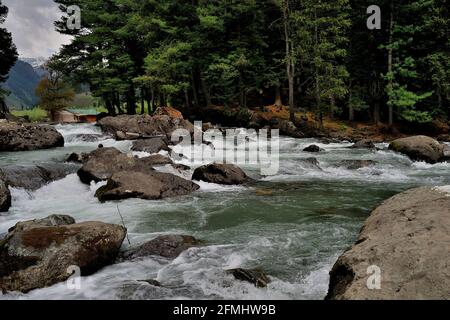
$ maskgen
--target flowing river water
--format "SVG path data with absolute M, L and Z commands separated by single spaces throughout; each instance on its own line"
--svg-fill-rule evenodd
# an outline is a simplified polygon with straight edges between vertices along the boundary
M 378 144 L 379 151 L 349 149 L 350 143 L 322 144 L 317 140 L 282 137 L 280 141 L 280 169 L 278 175 L 262 178 L 258 176 L 256 168 L 244 167 L 247 173 L 260 180 L 252 186 L 223 186 L 200 182 L 201 189 L 191 195 L 157 201 L 131 200 L 101 204 L 94 196 L 96 189 L 103 184 L 83 185 L 75 173 L 32 192 L 12 188 L 13 203 L 9 212 L 0 215 L 0 234 L 4 233 L 18 221 L 42 218 L 52 214 L 69 214 L 78 221 L 99 221 L 122 224 L 116 208 L 118 204 L 128 230 L 131 243 L 134 247 L 161 234 L 188 234 L 205 241 L 205 246 L 187 250 L 174 260 L 152 257 L 137 261 L 125 262 L 109 266 L 92 275 L 81 279 L 81 290 L 68 289 L 66 282 L 25 294 L 13 293 L 0 295 L 0 299 L 281 299 L 323 299 L 328 289 L 329 271 L 340 254 L 354 242 L 363 223 L 373 208 L 392 195 L 415 186 L 450 184 L 450 163 L 431 165 L 420 162 L 413 162 L 406 157 L 387 150 L 387 144 Z M 128 153 L 132 142 L 103 138 L 95 142 L 85 142 L 78 138 L 80 134 L 101 134 L 101 130 L 93 125 L 57 125 L 56 129 L 64 135 L 66 147 L 49 150 L 26 152 L 0 153 L 0 166 L 61 163 L 72 152 L 85 152 L 95 149 L 100 142 L 106 147 L 113 146 Z M 266 289 L 255 288 L 252 284 L 236 280 L 223 270 L 237 267 L 250 268 L 261 267 L 273 279 Z M 337 165 L 341 160 L 364 159 L 378 161 L 374 166 L 353 171 Z M 326 150 L 315 155 L 303 152 L 303 148 L 313 143 Z M 301 160 L 312 156 L 318 159 L 321 169 Z M 165 286 L 160 288 L 137 280 L 156 279 Z M 171 172 L 175 169 L 165 167 L 160 169 Z M 183 174 L 189 179 L 191 171 Z M 125 239 L 123 247 L 130 246 Z

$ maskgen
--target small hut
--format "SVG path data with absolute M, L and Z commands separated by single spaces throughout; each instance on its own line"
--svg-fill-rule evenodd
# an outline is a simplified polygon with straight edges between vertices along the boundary
M 62 123 L 92 123 L 97 121 L 97 115 L 100 113 L 93 109 L 65 109 L 67 110 L 62 110 L 55 113 L 54 121 Z

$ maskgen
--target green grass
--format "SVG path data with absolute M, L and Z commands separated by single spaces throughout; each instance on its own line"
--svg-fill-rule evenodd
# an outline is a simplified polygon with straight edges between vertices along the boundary
M 46 111 L 42 109 L 38 108 L 33 108 L 35 109 L 23 110 L 13 110 L 11 111 L 12 115 L 19 117 L 22 117 L 26 116 L 33 122 L 39 122 L 48 119 L 48 115 Z

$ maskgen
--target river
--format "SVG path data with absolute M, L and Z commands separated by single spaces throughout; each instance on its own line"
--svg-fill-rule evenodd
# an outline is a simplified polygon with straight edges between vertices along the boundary
M 119 203 L 131 244 L 135 246 L 162 234 L 188 234 L 205 241 L 206 245 L 186 251 L 173 261 L 152 257 L 139 261 L 119 263 L 105 268 L 93 275 L 81 278 L 81 290 L 68 289 L 65 283 L 23 294 L 13 293 L 0 295 L 0 299 L 242 299 L 323 299 L 328 289 L 329 271 L 340 254 L 354 242 L 363 223 L 373 208 L 392 195 L 415 186 L 450 184 L 450 163 L 432 165 L 411 161 L 406 157 L 387 150 L 387 144 L 378 144 L 379 151 L 349 149 L 350 143 L 322 144 L 314 139 L 298 139 L 282 137 L 280 141 L 280 169 L 277 175 L 263 178 L 258 177 L 256 168 L 244 167 L 248 174 L 259 179 L 257 184 L 250 186 L 222 186 L 200 182 L 201 189 L 191 195 L 158 201 L 128 200 Z M 78 221 L 100 221 L 121 224 L 116 202 L 101 204 L 93 195 L 102 182 L 88 186 L 81 183 L 75 173 L 33 192 L 12 188 L 13 203 L 9 212 L 0 215 L 0 234 L 4 233 L 18 221 L 42 218 L 52 214 L 69 214 Z M 66 147 L 49 150 L 26 152 L 0 153 L 0 166 L 63 162 L 69 153 L 91 151 L 100 143 L 129 152 L 132 143 L 105 138 L 95 142 L 84 142 L 76 137 L 80 134 L 101 134 L 100 129 L 92 125 L 59 125 L 55 128 L 65 136 Z M 248 283 L 235 280 L 223 270 L 237 267 L 250 268 L 261 267 L 273 279 L 267 288 L 259 289 Z M 375 166 L 356 170 L 348 170 L 336 165 L 340 160 L 363 159 L 378 161 Z M 311 155 L 301 150 L 313 142 L 326 151 Z M 321 169 L 308 166 L 300 159 L 313 156 L 318 159 Z M 164 285 L 161 289 L 137 280 L 156 279 Z M 125 239 L 124 248 L 129 245 Z M 168 167 L 160 170 L 171 171 Z

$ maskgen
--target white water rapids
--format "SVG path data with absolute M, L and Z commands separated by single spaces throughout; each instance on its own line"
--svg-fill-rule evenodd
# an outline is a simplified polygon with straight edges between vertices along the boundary
M 199 183 L 202 189 L 190 195 L 158 201 L 132 200 L 118 202 L 133 247 L 162 234 L 188 234 L 205 241 L 205 246 L 189 249 L 173 260 L 154 257 L 111 265 L 90 276 L 81 278 L 81 290 L 70 289 L 63 283 L 24 294 L 12 293 L 0 295 L 0 299 L 267 299 L 324 299 L 328 286 L 328 273 L 339 255 L 353 243 L 364 220 L 373 208 L 395 193 L 420 185 L 444 186 L 450 184 L 450 163 L 431 165 L 420 162 L 413 162 L 406 157 L 387 150 L 387 144 L 379 144 L 380 151 L 349 149 L 350 143 L 322 144 L 314 139 L 298 139 L 282 137 L 280 148 L 280 170 L 277 175 L 261 178 L 256 167 L 244 166 L 245 171 L 260 182 L 249 187 Z M 33 192 L 13 188 L 13 203 L 9 212 L 0 215 L 0 234 L 4 233 L 18 221 L 42 218 L 52 214 L 69 214 L 78 221 L 99 221 L 122 224 L 114 202 L 102 204 L 94 196 L 96 189 L 102 184 L 83 185 L 75 173 Z M 103 137 L 97 142 L 84 142 L 78 138 L 80 134 L 101 134 L 100 129 L 92 125 L 57 125 L 56 129 L 64 135 L 66 143 L 64 148 L 40 151 L 4 153 L 0 154 L 0 166 L 63 162 L 69 153 L 94 150 L 100 142 L 106 147 L 113 146 L 128 153 L 132 143 L 128 141 L 119 142 Z M 235 279 L 223 270 L 237 267 L 250 268 L 261 267 L 273 279 L 267 288 L 261 289 Z M 352 159 L 375 160 L 377 165 L 357 170 L 349 170 L 337 165 L 339 161 Z M 326 150 L 315 155 L 303 152 L 303 148 L 313 143 Z M 317 157 L 321 169 L 308 166 L 301 158 Z M 158 288 L 138 280 L 156 279 L 165 287 Z M 189 179 L 194 168 L 187 173 L 178 173 Z M 159 170 L 175 172 L 170 166 Z M 135 153 L 141 157 L 147 154 Z

